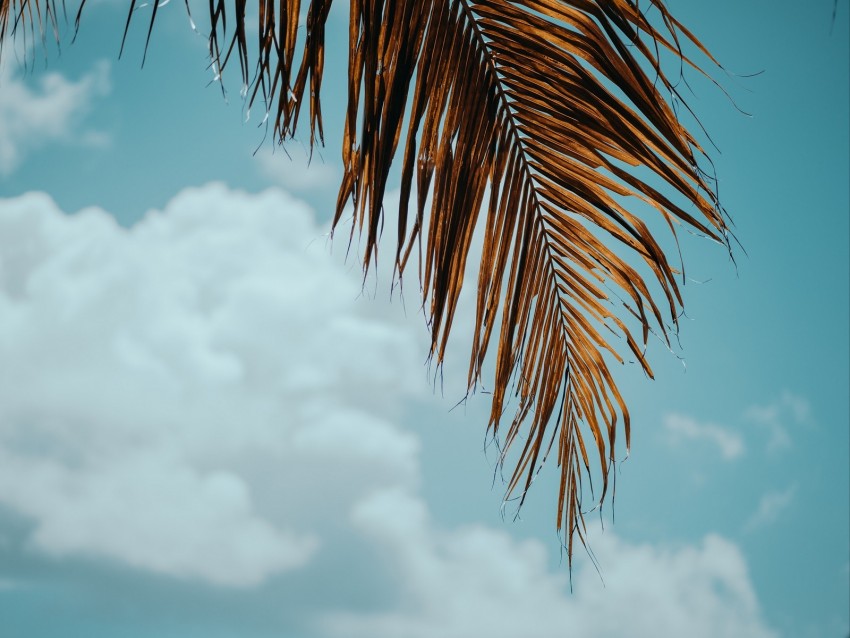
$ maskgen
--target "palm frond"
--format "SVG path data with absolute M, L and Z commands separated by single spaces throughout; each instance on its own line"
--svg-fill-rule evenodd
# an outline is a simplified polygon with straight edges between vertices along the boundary
M 699 167 L 705 156 L 698 140 L 680 123 L 672 103 L 686 104 L 660 62 L 664 51 L 700 71 L 682 50 L 685 45 L 715 63 L 701 43 L 674 18 L 660 0 L 647 0 L 643 11 L 635 0 L 350 0 L 348 103 L 342 152 L 344 170 L 334 225 L 351 201 L 356 225 L 365 238 L 364 269 L 373 263 L 377 251 L 390 166 L 400 149 L 401 174 L 396 261 L 399 274 L 405 273 L 416 246 L 423 300 L 432 334 L 431 357 L 443 362 L 477 226 L 483 228 L 474 337 L 467 380 L 470 391 L 482 382 L 486 354 L 496 348 L 489 431 L 503 436 L 503 450 L 520 447 L 506 493 L 520 493 L 520 504 L 544 460 L 554 449 L 560 469 L 557 527 L 564 532 L 571 562 L 575 533 L 584 542 L 583 478 L 591 474 L 591 455 L 603 480 L 598 503 L 605 501 L 619 429 L 629 446 L 631 418 L 607 362 L 631 355 L 652 376 L 644 351 L 650 331 L 665 336 L 675 328 L 682 302 L 674 266 L 642 218 L 625 206 L 629 200 L 653 207 L 675 235 L 676 224 L 726 243 L 727 225 L 709 177 Z M 259 0 L 258 59 L 250 59 L 245 0 L 210 2 L 210 54 L 215 68 L 223 70 L 235 53 L 251 104 L 260 99 L 271 113 L 279 139 L 294 136 L 306 101 L 312 142 L 323 137 L 320 99 L 324 54 L 324 30 L 332 0 L 312 0 L 307 7 L 306 36 L 299 39 L 300 0 Z M 0 33 L 9 33 L 22 19 L 44 25 L 41 6 L 53 17 L 51 0 L 4 0 L 0 8 Z M 513 401 L 517 408 L 506 425 L 502 416 Z M 637 338 L 627 322 L 639 326 Z

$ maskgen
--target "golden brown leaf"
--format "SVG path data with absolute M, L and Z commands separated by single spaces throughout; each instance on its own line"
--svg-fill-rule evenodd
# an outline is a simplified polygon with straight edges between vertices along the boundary
M 620 427 L 629 446 L 630 416 L 607 363 L 625 359 L 609 335 L 618 336 L 648 375 L 652 374 L 642 350 L 651 331 L 666 336 L 668 320 L 674 329 L 682 301 L 673 266 L 646 223 L 623 202 L 635 201 L 655 209 L 674 234 L 677 223 L 725 243 L 728 229 L 712 186 L 698 164 L 703 148 L 677 117 L 671 102 L 685 103 L 662 67 L 661 51 L 702 72 L 682 51 L 685 43 L 714 63 L 704 46 L 671 15 L 661 0 L 648 0 L 641 9 L 633 0 L 350 0 L 348 103 L 342 152 L 344 169 L 334 225 L 350 201 L 356 224 L 366 239 L 362 266 L 368 270 L 377 253 L 389 169 L 400 151 L 401 175 L 396 261 L 399 274 L 405 274 L 415 245 L 420 245 L 419 276 L 432 339 L 431 357 L 442 363 L 455 315 L 476 227 L 484 230 L 477 285 L 476 319 L 468 377 L 470 391 L 481 383 L 485 360 L 497 333 L 489 430 L 502 437 L 502 460 L 511 446 L 520 447 L 506 492 L 520 492 L 520 503 L 552 447 L 560 470 L 557 526 L 564 531 L 571 561 L 574 533 L 584 542 L 582 479 L 591 475 L 586 436 L 592 437 L 602 483 L 598 504 L 605 500 Z M 324 58 L 324 36 L 331 0 L 310 0 L 303 37 L 299 38 L 300 0 L 259 0 L 258 58 L 250 60 L 245 0 L 216 0 L 210 4 L 210 54 L 216 69 L 225 69 L 235 52 L 251 103 L 260 100 L 271 115 L 278 139 L 294 136 L 306 102 L 312 142 L 323 137 L 320 95 Z M 0 37 L 57 25 L 54 0 L 0 0 Z M 614 291 L 624 307 L 621 319 L 607 291 Z M 506 425 L 502 418 L 514 394 L 515 413 Z M 648 6 L 656 13 L 658 27 L 646 18 Z M 632 167 L 647 169 L 652 178 L 644 179 Z M 644 280 L 636 264 L 651 274 L 652 283 Z M 637 339 L 624 319 L 640 326 Z

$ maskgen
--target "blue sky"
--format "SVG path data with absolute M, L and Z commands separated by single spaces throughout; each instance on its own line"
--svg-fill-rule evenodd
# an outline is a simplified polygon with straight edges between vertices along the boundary
M 278 636 L 314 638 L 337 636 L 846 636 L 850 630 L 850 417 L 848 195 L 850 190 L 848 6 L 843 0 L 831 29 L 832 2 L 721 2 L 711 4 L 669 2 L 670 9 L 704 41 L 729 72 L 715 74 L 742 112 L 711 84 L 692 77 L 693 106 L 715 142 L 720 194 L 747 254 L 736 252 L 737 266 L 714 244 L 685 237 L 686 311 L 676 357 L 655 343 L 649 351 L 657 379 L 651 383 L 632 365 L 618 377 L 634 421 L 632 455 L 618 472 L 616 518 L 590 534 L 605 583 L 579 551 L 571 594 L 555 531 L 555 472 L 544 472 L 517 522 L 500 515 L 501 485 L 492 486 L 494 453 L 484 449 L 486 395 L 450 412 L 463 393 L 469 308 L 460 316 L 441 394 L 434 395 L 426 367 L 427 336 L 413 298 L 389 303 L 389 273 L 381 269 L 362 295 L 357 264 L 326 238 L 337 185 L 347 11 L 332 17 L 324 94 L 328 145 L 308 169 L 299 140 L 274 155 L 255 112 L 247 122 L 236 75 L 226 77 L 227 101 L 206 68 L 204 38 L 190 30 L 181 2 L 163 6 L 144 70 L 139 70 L 145 29 L 140 19 L 118 61 L 124 3 L 100 1 L 87 7 L 78 41 L 31 55 L 25 70 L 6 49 L 0 76 L 0 612 L 2 636 Z

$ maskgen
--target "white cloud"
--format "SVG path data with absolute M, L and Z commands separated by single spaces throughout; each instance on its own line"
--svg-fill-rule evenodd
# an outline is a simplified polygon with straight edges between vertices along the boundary
M 745 447 L 743 439 L 738 433 L 723 427 L 709 423 L 703 424 L 688 416 L 674 413 L 664 416 L 664 426 L 671 442 L 675 443 L 682 439 L 705 441 L 716 446 L 724 459 L 731 460 L 738 458 L 744 453 Z
M 307 562 L 318 544 L 312 535 L 281 532 L 255 514 L 248 487 L 239 476 L 227 471 L 214 471 L 202 475 L 185 464 L 169 462 L 166 454 L 144 453 L 134 456 L 128 455 L 80 470 L 60 462 L 0 454 L 0 500 L 40 522 L 31 540 L 35 547 L 53 555 L 89 554 L 116 558 L 132 566 L 181 577 L 199 578 L 215 584 L 234 586 L 254 586 L 271 573 L 300 566 Z M 27 481 L 24 489 L 15 479 Z
M 772 636 L 761 619 L 743 557 L 735 544 L 711 534 L 695 546 L 633 545 L 608 532 L 592 539 L 608 585 L 603 589 L 592 566 L 577 560 L 574 595 L 569 593 L 566 567 L 551 568 L 544 542 L 513 540 L 507 532 L 476 524 L 446 529 L 431 522 L 427 505 L 415 495 L 420 479 L 418 437 L 397 426 L 405 399 L 427 390 L 419 364 L 423 355 L 419 321 L 401 324 L 360 296 L 361 272 L 330 256 L 308 208 L 279 190 L 253 196 L 210 185 L 182 192 L 160 213 L 151 213 L 132 229 L 122 229 L 104 212 L 92 209 L 67 217 L 45 195 L 33 194 L 0 202 L 0 404 L 0 504 L 33 521 L 29 542 L 36 551 L 53 556 L 95 556 L 161 574 L 226 586 L 252 586 L 280 572 L 301 568 L 293 578 L 343 579 L 366 589 L 383 576 L 380 569 L 357 575 L 321 572 L 315 557 L 330 548 L 349 554 L 366 544 L 385 562 L 401 600 L 378 602 L 377 612 L 315 604 L 316 629 L 329 636 L 389 638 L 563 635 L 565 627 L 586 636 Z
M 13 66 L 5 60 L 0 66 L 0 175 L 8 175 L 18 167 L 28 152 L 57 141 L 73 142 L 89 146 L 102 146 L 109 143 L 103 132 L 78 129 L 81 118 L 89 111 L 94 100 L 109 93 L 109 64 L 104 61 L 96 65 L 93 70 L 76 81 L 72 81 L 55 72 L 39 75 L 38 83 L 33 87 L 26 83 L 16 74 Z
M 330 192 L 335 196 L 342 174 L 341 169 L 338 165 L 325 163 L 316 150 L 312 159 L 306 149 L 293 145 L 288 145 L 286 149 L 278 145 L 272 150 L 265 146 L 255 156 L 261 172 L 271 183 L 282 186 L 288 190 L 297 192 L 316 191 L 324 190 Z
M 789 424 L 802 425 L 811 423 L 811 409 L 807 400 L 785 390 L 777 401 L 764 405 L 752 405 L 745 411 L 744 416 L 747 420 L 766 431 L 768 436 L 767 447 L 768 452 L 779 452 L 791 447 L 792 441 L 788 426 Z
M 750 532 L 771 525 L 779 518 L 780 514 L 790 506 L 796 495 L 797 489 L 797 485 L 792 485 L 784 491 L 772 491 L 767 493 L 762 496 L 756 509 L 746 522 L 744 526 L 744 530 Z
M 477 524 L 448 531 L 437 528 L 429 521 L 425 504 L 401 489 L 380 491 L 364 501 L 353 511 L 354 524 L 390 555 L 403 596 L 395 609 L 364 613 L 334 613 L 326 616 L 321 627 L 332 636 L 383 638 L 473 638 L 478 636 L 546 638 L 571 634 L 590 638 L 614 636 L 665 638 L 716 636 L 758 638 L 775 635 L 763 622 L 742 554 L 734 544 L 716 535 L 707 535 L 700 544 L 671 547 L 631 544 L 620 539 L 612 532 L 594 533 L 593 549 L 604 569 L 605 587 L 591 564 L 582 560 L 576 570 L 574 593 L 570 594 L 565 566 L 555 573 L 548 568 L 544 546 L 536 541 L 517 542 L 504 533 Z
M 360 277 L 339 264 L 315 238 L 323 235 L 306 206 L 279 190 L 251 196 L 211 185 L 186 191 L 130 229 L 122 229 L 103 211 L 90 209 L 68 217 L 46 195 L 32 194 L 0 203 L 0 401 L 0 502 L 35 521 L 31 542 L 44 553 L 104 556 L 159 573 L 235 586 L 253 585 L 275 572 L 303 565 L 319 545 L 323 523 L 338 517 L 345 504 L 381 484 L 416 484 L 418 439 L 392 425 L 403 397 L 417 393 L 417 341 L 404 326 L 373 314 L 357 301 Z

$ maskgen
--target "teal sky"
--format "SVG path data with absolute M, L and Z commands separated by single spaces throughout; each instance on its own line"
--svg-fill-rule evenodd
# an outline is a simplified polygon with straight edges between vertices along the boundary
M 433 395 L 425 367 L 426 334 L 413 297 L 390 303 L 386 273 L 361 296 L 356 262 L 343 263 L 344 245 L 329 251 L 326 234 L 336 196 L 347 30 L 345 8 L 332 17 L 323 97 L 328 143 L 308 170 L 299 140 L 272 156 L 258 107 L 247 122 L 236 74 L 225 75 L 226 101 L 206 66 L 204 38 L 190 30 L 181 2 L 162 7 L 144 69 L 140 69 L 148 9 L 143 8 L 118 61 L 125 3 L 102 0 L 87 7 L 78 40 L 31 54 L 25 70 L 7 48 L 0 73 L 0 626 L 3 637 L 98 636 L 144 637 L 509 636 L 532 623 L 541 636 L 694 635 L 818 637 L 850 634 L 850 66 L 848 2 L 817 2 L 668 2 L 671 11 L 703 41 L 727 70 L 713 73 L 730 97 L 691 72 L 692 106 L 711 135 L 721 196 L 742 246 L 734 265 L 722 249 L 693 237 L 682 238 L 688 280 L 678 357 L 652 343 L 653 383 L 631 365 L 618 377 L 633 418 L 632 454 L 617 473 L 616 520 L 590 536 L 606 585 L 579 555 L 570 594 L 554 528 L 556 472 L 544 472 L 518 522 L 500 514 L 502 487 L 492 486 L 494 451 L 484 451 L 486 395 L 449 412 L 463 393 L 466 354 L 462 333 L 445 370 L 444 395 Z

